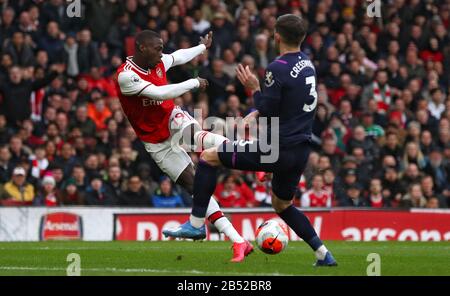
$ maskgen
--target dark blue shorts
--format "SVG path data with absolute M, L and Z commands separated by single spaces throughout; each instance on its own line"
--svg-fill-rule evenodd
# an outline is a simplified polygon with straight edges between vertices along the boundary
M 272 184 L 272 192 L 279 198 L 285 200 L 290 200 L 293 198 L 301 176 L 306 167 L 311 147 L 309 142 L 304 142 L 288 148 L 280 148 L 276 161 L 272 161 L 268 156 L 275 153 L 270 149 L 262 149 L 257 141 L 236 141 L 222 144 L 218 150 L 218 155 L 221 162 L 226 168 L 250 171 L 261 171 L 273 173 Z

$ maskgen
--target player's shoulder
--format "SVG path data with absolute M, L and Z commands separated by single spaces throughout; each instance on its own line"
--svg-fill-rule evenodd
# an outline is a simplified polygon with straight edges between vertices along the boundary
M 129 63 L 127 60 L 125 63 L 118 67 L 116 71 L 116 75 L 118 78 L 121 77 L 130 77 L 133 75 L 137 75 L 133 69 L 133 68 Z
M 129 67 L 126 63 L 117 69 L 117 81 L 118 81 L 120 85 L 130 85 L 139 83 L 141 80 L 140 76 L 134 71 L 132 67 Z
M 277 58 L 267 66 L 264 79 L 266 87 L 272 85 L 274 81 L 277 81 L 281 83 L 285 80 L 284 78 L 289 71 L 289 66 L 287 62 L 281 58 Z
M 289 63 L 282 57 L 278 57 L 268 65 L 267 70 L 271 71 L 275 73 L 281 73 L 289 69 Z

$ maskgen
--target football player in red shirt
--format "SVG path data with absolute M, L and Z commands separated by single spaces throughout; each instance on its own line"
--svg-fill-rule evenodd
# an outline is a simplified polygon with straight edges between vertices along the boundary
M 125 63 L 118 68 L 117 73 L 116 86 L 123 110 L 133 128 L 147 150 L 163 172 L 167 174 L 173 181 L 182 186 L 191 194 L 193 193 L 194 169 L 191 159 L 184 149 L 179 145 L 181 140 L 198 151 L 217 146 L 229 139 L 203 130 L 199 123 L 186 112 L 175 106 L 173 99 L 196 88 L 205 89 L 208 84 L 207 80 L 198 77 L 175 84 L 167 84 L 166 72 L 172 67 L 187 63 L 210 47 L 212 43 L 212 32 L 201 38 L 199 46 L 178 50 L 170 54 L 163 54 L 163 41 L 157 32 L 145 30 L 138 33 L 135 38 L 135 51 L 134 56 L 128 57 Z M 233 243 L 233 262 L 241 262 L 253 249 L 252 245 L 241 237 L 221 211 L 215 199 L 211 198 L 207 211 L 208 220 L 221 232 L 228 236 Z M 202 239 L 206 237 L 202 235 L 193 239 Z

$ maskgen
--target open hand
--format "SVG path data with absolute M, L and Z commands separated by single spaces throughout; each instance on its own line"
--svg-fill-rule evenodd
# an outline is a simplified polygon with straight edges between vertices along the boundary
M 258 79 L 251 71 L 248 65 L 244 68 L 243 64 L 239 64 L 237 68 L 236 67 L 237 77 L 242 84 L 253 92 L 260 90 L 259 80 Z
M 207 50 L 208 49 L 209 49 L 212 43 L 212 38 L 213 34 L 212 31 L 209 31 L 208 34 L 203 37 L 200 37 L 200 41 L 199 44 L 204 44 Z

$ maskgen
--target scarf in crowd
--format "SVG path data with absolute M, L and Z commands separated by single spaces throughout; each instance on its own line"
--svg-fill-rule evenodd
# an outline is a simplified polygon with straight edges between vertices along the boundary
M 373 96 L 376 102 L 377 102 L 378 110 L 381 114 L 387 112 L 391 103 L 391 91 L 389 86 L 387 83 L 384 87 L 384 100 L 382 95 L 381 90 L 376 80 L 373 84 Z
M 30 97 L 31 111 L 31 119 L 34 121 L 41 121 L 42 117 L 42 111 L 43 101 L 45 96 L 45 92 L 44 87 L 40 89 L 32 92 Z

